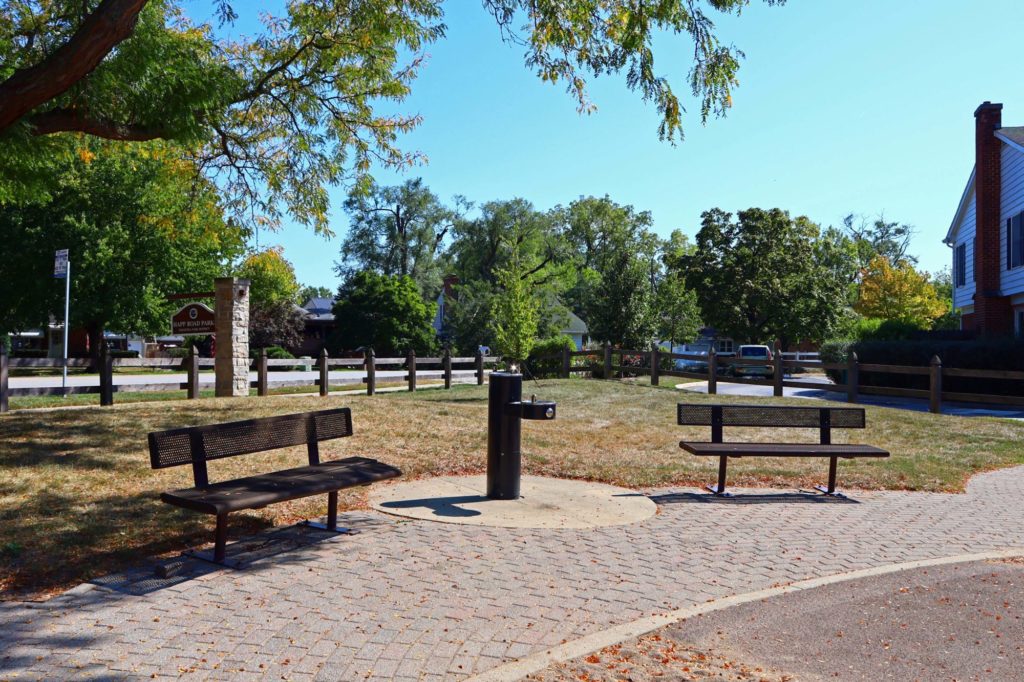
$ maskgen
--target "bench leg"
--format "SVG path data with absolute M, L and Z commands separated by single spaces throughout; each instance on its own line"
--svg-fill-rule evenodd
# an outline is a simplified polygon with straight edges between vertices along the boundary
M 219 563 L 223 563 L 225 558 L 225 552 L 227 537 L 227 514 L 217 515 L 215 535 L 215 544 L 213 558 L 214 562 Z
M 338 497 L 338 492 L 335 491 L 328 494 L 327 528 L 332 531 L 337 530 L 337 519 Z
M 716 495 L 725 496 L 730 496 L 726 491 L 726 479 L 728 456 L 721 456 L 719 465 L 718 480 L 717 486 L 706 486 L 707 489 Z
M 326 523 L 315 522 L 307 520 L 302 522 L 302 525 L 320 530 L 324 530 L 342 534 L 359 534 L 358 530 L 342 527 L 338 527 L 337 523 L 338 509 L 338 491 L 328 493 L 328 507 Z
M 814 486 L 817 490 L 827 495 L 841 497 L 845 497 L 840 493 L 836 492 L 837 462 L 839 457 L 831 457 L 830 460 L 829 467 L 828 482 L 827 487 L 821 486 Z

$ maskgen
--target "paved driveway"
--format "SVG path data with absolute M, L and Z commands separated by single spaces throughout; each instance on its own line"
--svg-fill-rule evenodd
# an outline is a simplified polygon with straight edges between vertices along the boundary
M 43 604 L 0 603 L 0 678 L 97 679 L 176 676 L 187 671 L 196 679 L 370 679 L 432 680 L 459 679 L 582 636 L 665 611 L 798 580 L 907 561 L 1024 546 L 1024 467 L 982 474 L 971 481 L 966 494 L 864 492 L 847 501 L 768 490 L 744 490 L 736 498 L 721 500 L 687 488 L 648 491 L 661 512 L 640 524 L 585 530 L 521 530 L 397 520 L 375 513 L 347 513 L 344 523 L 365 529 L 357 536 L 336 536 L 259 560 L 241 571 L 201 571 L 163 582 L 145 570 L 109 578 Z
M 796 375 L 791 377 L 786 378 L 817 384 L 822 388 L 787 387 L 783 389 L 784 396 L 845 402 L 847 397 L 846 393 L 832 390 L 832 382 L 825 377 Z M 1009 406 L 982 406 L 974 404 L 942 402 L 942 413 L 960 416 L 987 416 L 1018 419 L 1024 419 L 1024 408 Z M 857 399 L 860 404 L 880 406 L 924 412 L 929 410 L 928 401 L 920 399 L 860 394 Z M 758 385 L 740 382 L 724 382 L 720 378 L 717 382 L 717 393 L 723 395 L 770 397 L 774 395 L 772 386 Z M 706 394 L 708 389 L 707 381 L 678 384 L 678 389 Z

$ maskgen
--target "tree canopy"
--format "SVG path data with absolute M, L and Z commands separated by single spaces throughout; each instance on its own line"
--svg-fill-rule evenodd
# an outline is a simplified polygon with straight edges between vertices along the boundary
M 696 291 L 705 322 L 720 332 L 745 342 L 769 342 L 779 338 L 784 343 L 801 339 L 818 340 L 829 338 L 841 322 L 848 307 L 848 282 L 842 277 L 843 269 L 830 266 L 818 256 L 829 249 L 828 238 L 835 233 L 826 233 L 824 239 L 818 227 L 805 217 L 793 218 L 784 210 L 752 208 L 738 213 L 734 221 L 732 214 L 716 209 L 704 212 L 694 254 L 680 259 L 689 287 Z
M 884 256 L 879 255 L 872 259 L 862 276 L 859 297 L 855 307 L 858 312 L 866 317 L 887 320 L 893 320 L 922 329 L 929 329 L 935 320 L 949 312 L 950 303 L 940 298 L 935 286 L 931 283 L 926 273 L 920 273 L 908 261 L 900 261 L 894 265 Z
M 350 228 L 341 248 L 342 259 L 336 268 L 340 278 L 346 279 L 361 270 L 372 270 L 384 275 L 411 276 L 426 296 L 435 295 L 441 284 L 445 238 L 451 231 L 465 206 L 465 201 L 456 196 L 454 209 L 447 207 L 425 186 L 419 177 L 397 186 L 382 187 L 372 183 L 368 192 L 352 192 L 344 206 L 351 219 Z
M 244 232 L 224 221 L 216 193 L 208 183 L 194 184 L 189 167 L 178 160 L 176 150 L 161 142 L 135 146 L 93 139 L 82 141 L 78 153 L 65 159 L 55 168 L 54 189 L 47 200 L 20 207 L 0 205 L 0 240 L 7 252 L 18 256 L 0 259 L 0 280 L 21 285 L 6 287 L 0 302 L 0 333 L 32 327 L 46 327 L 51 315 L 62 318 L 64 287 L 52 279 L 53 250 L 68 247 L 72 264 L 71 326 L 87 328 L 93 352 L 97 352 L 103 329 L 144 334 L 167 333 L 174 304 L 165 300 L 167 294 L 210 289 L 214 278 L 228 273 L 232 261 L 242 254 Z
M 434 304 L 424 301 L 410 276 L 388 276 L 369 271 L 360 271 L 340 287 L 337 301 L 333 309 L 338 324 L 328 343 L 331 354 L 371 347 L 380 355 L 403 354 L 410 349 L 420 353 L 435 348 L 435 333 L 432 325 L 435 309 Z
M 421 160 L 419 154 L 402 150 L 398 138 L 421 122 L 418 115 L 399 112 L 421 65 L 425 46 L 445 36 L 443 0 L 290 1 L 282 14 L 265 14 L 263 31 L 242 38 L 187 18 L 181 0 L 12 0 L 0 7 L 0 141 L 8 152 L 0 162 L 0 201 L 47 194 L 46 167 L 68 147 L 67 132 L 127 141 L 170 139 L 189 144 L 199 169 L 226 190 L 229 210 L 254 221 L 274 223 L 286 211 L 296 220 L 328 232 L 326 187 L 344 181 L 366 188 L 372 164 L 398 169 Z M 495 18 L 503 39 L 524 49 L 524 63 L 544 81 L 563 84 L 584 112 L 594 108 L 587 93 L 588 78 L 606 74 L 624 74 L 627 88 L 654 104 L 661 117 L 659 136 L 672 141 L 682 138 L 685 106 L 668 78 L 655 68 L 655 39 L 664 34 L 687 37 L 694 48 L 687 81 L 703 121 L 730 108 L 742 51 L 717 37 L 713 15 L 738 15 L 752 0 L 483 0 L 484 8 Z M 236 17 L 230 0 L 210 0 L 222 23 Z

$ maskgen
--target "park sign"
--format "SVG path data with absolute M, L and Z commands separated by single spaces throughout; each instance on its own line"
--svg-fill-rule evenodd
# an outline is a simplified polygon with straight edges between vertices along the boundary
M 206 305 L 199 303 L 191 303 L 183 307 L 171 317 L 171 334 L 179 335 L 211 334 L 215 332 L 215 318 L 214 311 Z
M 68 268 L 68 257 L 69 253 L 68 249 L 60 249 L 55 252 L 54 271 L 54 278 L 67 278 Z

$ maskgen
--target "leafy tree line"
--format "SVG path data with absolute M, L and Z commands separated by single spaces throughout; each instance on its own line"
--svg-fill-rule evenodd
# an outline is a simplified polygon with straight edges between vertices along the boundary
M 663 240 L 653 230 L 651 214 L 603 197 L 587 197 L 543 211 L 524 199 L 498 200 L 475 206 L 459 196 L 448 206 L 417 179 L 398 187 L 380 188 L 349 202 L 352 229 L 343 244 L 337 272 L 348 283 L 363 271 L 405 280 L 402 296 L 414 299 L 417 293 L 427 307 L 408 323 L 428 327 L 436 314 L 433 304 L 441 288 L 441 273 L 453 273 L 458 279 L 446 308 L 444 341 L 467 353 L 487 344 L 512 357 L 527 356 L 532 341 L 554 338 L 570 310 L 588 322 L 591 341 L 635 348 L 647 347 L 654 339 L 676 343 L 692 340 L 704 324 L 740 342 L 816 342 L 853 334 L 864 319 L 891 319 L 923 329 L 954 324 L 942 278 L 918 272 L 908 249 L 913 228 L 881 218 L 871 221 L 850 215 L 840 228 L 822 226 L 779 209 L 747 209 L 734 215 L 716 208 L 705 212 L 694 244 L 678 229 Z M 418 350 L 431 350 L 434 336 L 422 334 Z M 417 216 L 399 228 L 399 216 Z M 350 285 L 342 285 L 342 299 L 352 291 Z M 339 337 L 336 350 L 346 347 Z

